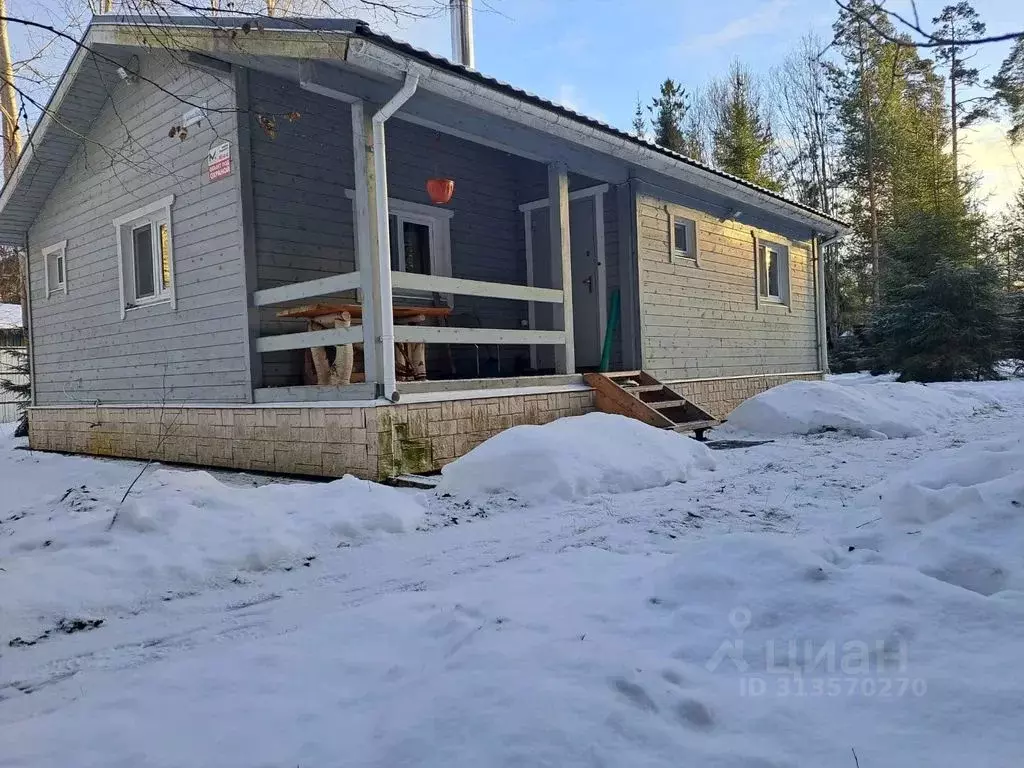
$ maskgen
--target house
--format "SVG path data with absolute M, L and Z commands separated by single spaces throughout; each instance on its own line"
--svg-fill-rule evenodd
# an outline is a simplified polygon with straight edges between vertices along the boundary
M 580 374 L 599 369 L 638 371 L 719 419 L 745 397 L 794 378 L 819 378 L 826 368 L 821 243 L 847 231 L 843 221 L 723 173 L 348 20 L 95 16 L 0 198 L 0 243 L 28 249 L 30 270 L 31 444 L 34 448 L 330 476 L 348 472 L 367 477 L 438 468 L 504 428 L 587 412 L 601 399 Z

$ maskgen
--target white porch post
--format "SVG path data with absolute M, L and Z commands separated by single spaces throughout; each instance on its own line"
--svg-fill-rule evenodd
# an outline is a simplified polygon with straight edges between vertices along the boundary
M 555 364 L 557 373 L 575 373 L 573 308 L 572 297 L 573 282 L 571 264 L 568 182 L 568 172 L 565 163 L 553 163 L 548 165 L 548 195 L 550 231 L 550 250 L 552 262 L 561 266 L 558 276 L 560 284 L 554 286 L 563 290 L 562 317 L 558 318 L 556 313 L 555 325 L 564 331 L 565 339 L 564 347 L 555 350 Z
M 361 217 L 360 210 L 365 208 L 365 219 L 359 220 L 360 242 L 367 242 L 366 253 L 359 256 L 369 261 L 369 280 L 364 282 L 364 304 L 369 298 L 371 323 L 368 329 L 364 330 L 364 340 L 369 334 L 370 342 L 364 341 L 364 354 L 367 347 L 371 347 L 377 395 L 389 398 L 394 394 L 395 368 L 393 302 L 390 271 L 384 272 L 381 265 L 390 263 L 380 258 L 381 248 L 388 249 L 387 230 L 379 225 L 381 200 L 387 201 L 386 171 L 382 179 L 376 157 L 385 148 L 377 145 L 372 117 L 364 112 L 361 117 L 359 133 L 363 136 L 363 174 L 358 173 L 360 161 L 356 160 L 356 190 L 357 220 Z
M 360 289 L 363 312 L 362 325 L 363 333 L 364 369 L 367 383 L 377 383 L 381 381 L 378 365 L 378 347 L 375 318 L 379 311 L 379 282 L 374 275 L 377 234 L 375 225 L 374 166 L 369 154 L 372 150 L 372 130 L 368 130 L 369 119 L 366 115 L 362 100 L 351 103 L 355 189 L 355 223 L 356 262 L 360 275 Z

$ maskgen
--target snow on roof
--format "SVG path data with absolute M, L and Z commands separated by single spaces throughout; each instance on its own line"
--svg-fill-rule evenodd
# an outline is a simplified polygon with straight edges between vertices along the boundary
M 19 328 L 23 327 L 22 316 L 22 308 L 20 304 L 0 303 L 0 329 L 4 329 Z

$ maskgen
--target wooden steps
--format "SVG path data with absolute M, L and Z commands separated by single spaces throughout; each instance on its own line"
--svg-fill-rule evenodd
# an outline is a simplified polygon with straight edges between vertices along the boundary
M 630 371 L 613 373 L 584 373 L 584 380 L 596 393 L 596 403 L 599 409 L 605 412 L 625 415 L 653 426 L 680 432 L 693 432 L 698 440 L 703 440 L 705 431 L 721 423 L 707 411 L 643 371 Z

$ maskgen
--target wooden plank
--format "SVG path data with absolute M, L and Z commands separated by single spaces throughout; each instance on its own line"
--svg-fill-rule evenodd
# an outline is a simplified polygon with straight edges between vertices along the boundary
M 560 373 L 575 373 L 574 323 L 572 293 L 573 283 L 572 277 L 569 212 L 568 172 L 565 163 L 551 163 L 548 167 L 548 181 L 550 254 L 552 262 L 560 265 L 559 283 L 563 292 L 561 327 L 564 333 L 564 345 L 562 350 L 556 350 L 556 371 Z
M 362 341 L 362 328 L 357 327 L 339 328 L 317 331 L 261 337 L 257 341 L 257 350 L 261 353 L 335 345 L 357 343 Z
M 560 331 L 518 330 L 436 327 L 408 325 L 400 325 L 395 327 L 394 337 L 396 342 L 408 342 L 461 344 L 564 345 L 566 334 Z
M 718 426 L 724 422 L 714 419 L 707 419 L 709 420 L 696 421 L 678 424 L 673 429 L 677 432 L 684 432 L 702 430 L 712 428 Z
M 401 272 L 392 272 L 392 286 L 396 289 L 411 289 L 431 292 L 484 297 L 559 304 L 563 303 L 563 292 L 559 290 L 447 277 Z
M 684 407 L 688 404 L 688 400 L 676 398 L 671 400 L 651 402 L 652 401 L 643 401 L 650 407 L 660 411 L 666 409 L 680 407 Z
M 583 375 L 585 381 L 596 393 L 596 403 L 599 409 L 608 413 L 615 413 L 633 418 L 655 427 L 664 428 L 673 427 L 674 423 L 654 409 L 634 397 L 609 378 L 599 373 L 588 373 Z
M 317 303 L 288 308 L 275 313 L 278 318 L 312 318 L 348 312 L 353 319 L 363 319 L 365 314 L 360 304 L 332 303 Z M 452 313 L 452 309 L 448 307 L 439 307 L 393 306 L 393 317 L 400 320 L 420 317 L 424 318 L 429 317 L 442 318 L 447 317 Z
M 361 274 L 359 270 L 329 277 L 257 291 L 253 293 L 253 302 L 256 307 L 267 306 L 307 298 L 342 292 L 360 287 L 361 281 Z

